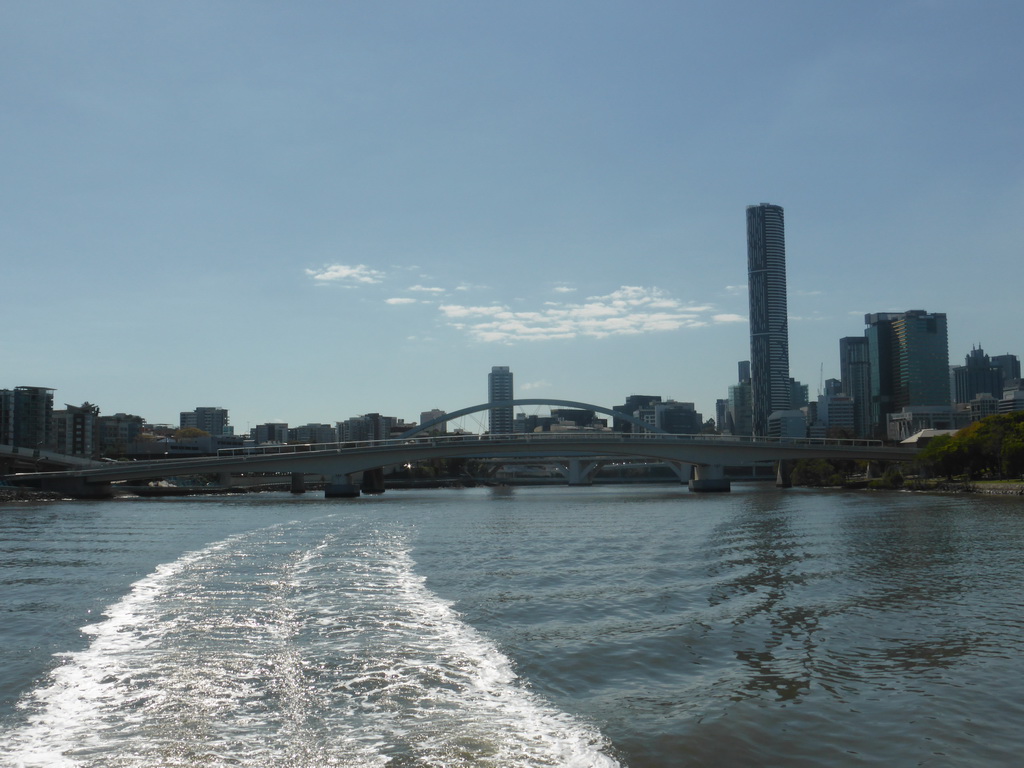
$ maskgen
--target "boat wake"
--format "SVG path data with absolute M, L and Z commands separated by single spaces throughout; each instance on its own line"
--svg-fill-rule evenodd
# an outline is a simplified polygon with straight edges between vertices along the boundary
M 342 525 L 330 518 L 317 526 L 284 524 L 229 538 L 155 569 L 106 611 L 104 620 L 83 630 L 92 638 L 84 651 L 66 654 L 47 680 L 22 701 L 23 724 L 1 741 L 0 764 L 24 766 L 153 766 L 235 765 L 258 766 L 532 766 L 615 767 L 600 731 L 532 693 L 516 675 L 511 663 L 489 639 L 462 621 L 452 607 L 428 590 L 415 571 L 408 531 Z

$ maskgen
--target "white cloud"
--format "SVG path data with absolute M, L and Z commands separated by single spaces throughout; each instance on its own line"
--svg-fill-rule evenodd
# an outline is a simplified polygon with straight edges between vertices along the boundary
M 451 304 L 441 306 L 440 310 L 453 326 L 484 342 L 503 342 L 569 339 L 581 336 L 600 338 L 701 327 L 709 324 L 706 315 L 713 307 L 687 305 L 658 289 L 638 286 L 622 286 L 608 295 L 588 297 L 583 303 L 546 302 L 540 311 L 517 311 L 503 305 L 471 306 Z
M 480 306 L 443 305 L 439 307 L 441 312 L 450 318 L 458 318 L 474 316 L 482 316 L 491 315 L 508 312 L 507 308 L 498 305 Z
M 545 379 L 533 382 L 529 382 L 517 385 L 517 389 L 524 391 L 543 390 L 551 387 L 551 383 Z
M 730 323 L 747 322 L 748 318 L 742 315 L 731 313 L 727 313 L 723 314 L 717 314 L 712 316 L 712 320 L 717 323 Z
M 412 304 L 417 303 L 417 300 L 412 298 L 389 298 L 384 302 L 390 305 L 401 305 Z
M 440 293 L 444 293 L 445 289 L 438 287 L 430 287 L 417 284 L 409 287 L 408 290 L 410 291 L 423 292 Z
M 305 272 L 315 280 L 321 282 L 345 282 L 367 284 L 381 283 L 386 274 L 361 264 L 355 266 L 339 264 L 325 266 L 318 270 L 306 269 Z
M 571 293 L 576 291 L 576 288 L 563 285 L 559 285 L 561 286 L 556 286 L 553 290 L 558 293 Z

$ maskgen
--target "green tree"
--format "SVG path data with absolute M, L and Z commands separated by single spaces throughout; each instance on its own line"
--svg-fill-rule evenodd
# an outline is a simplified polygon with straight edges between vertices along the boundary
M 817 487 L 839 486 L 845 483 L 845 474 L 833 461 L 818 459 L 801 459 L 796 462 L 791 473 L 791 480 L 794 485 Z
M 939 435 L 930 439 L 927 444 L 918 455 L 918 463 L 932 475 L 942 475 L 952 482 L 954 475 L 966 472 L 966 463 L 961 444 L 951 435 Z
M 944 475 L 950 479 L 957 474 L 966 474 L 971 480 L 986 474 L 998 476 L 1018 476 L 1024 472 L 1024 412 L 1016 412 L 1008 414 L 997 414 L 978 421 L 960 430 L 955 435 L 943 435 L 932 439 L 919 455 L 919 461 L 935 473 Z

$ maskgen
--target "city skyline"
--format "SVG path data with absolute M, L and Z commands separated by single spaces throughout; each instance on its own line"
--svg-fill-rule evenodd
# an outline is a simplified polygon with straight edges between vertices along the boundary
M 749 350 L 743 209 L 769 199 L 786 208 L 790 374 L 816 391 L 819 379 L 840 376 L 837 339 L 862 334 L 864 314 L 922 308 L 947 315 L 951 363 L 980 343 L 990 355 L 1023 354 L 1019 341 L 1023 184 L 1017 130 L 1024 108 L 1015 97 L 1024 57 L 1015 38 L 1024 7 L 1000 1 L 987 11 L 923 2 L 840 6 L 800 3 L 779 7 L 750 2 L 561 6 L 397 3 L 385 7 L 230 8 L 185 1 L 170 9 L 114 2 L 99 7 L 66 2 L 5 5 L 0 33 L 0 94 L 4 99 L 4 323 L 11 330 L 0 339 L 0 385 L 55 388 L 57 403 L 95 402 L 104 413 L 133 412 L 154 423 L 175 423 L 180 411 L 202 405 L 228 408 L 237 430 L 272 422 L 303 424 L 383 411 L 414 422 L 425 409 L 449 410 L 481 402 L 481 375 L 498 362 L 516 372 L 517 396 L 574 399 L 609 406 L 634 393 L 656 393 L 712 414 Z

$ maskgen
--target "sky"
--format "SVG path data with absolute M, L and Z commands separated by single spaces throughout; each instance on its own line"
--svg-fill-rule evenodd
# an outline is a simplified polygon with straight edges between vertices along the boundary
M 950 363 L 959 364 L 972 347 L 1023 356 L 1021 295 L 1024 284 L 1024 5 L 1017 0 L 866 0 L 566 1 L 406 0 L 354 2 L 0 0 L 0 387 L 52 386 L 57 406 L 87 402 L 163 424 L 198 406 L 223 406 L 238 433 L 265 422 L 330 423 L 373 411 L 415 422 L 426 409 L 454 410 L 485 402 L 491 366 L 510 366 L 517 397 L 577 400 L 612 408 L 633 393 L 693 402 L 707 419 L 748 357 L 745 207 L 765 201 L 785 207 L 791 374 L 817 393 L 821 380 L 839 376 L 838 339 L 864 333 L 864 313 L 918 309 L 948 314 Z

